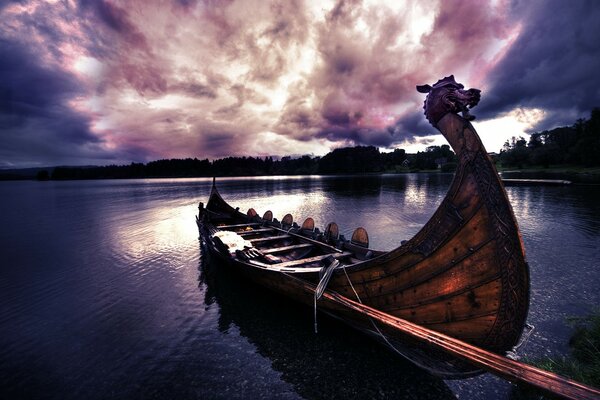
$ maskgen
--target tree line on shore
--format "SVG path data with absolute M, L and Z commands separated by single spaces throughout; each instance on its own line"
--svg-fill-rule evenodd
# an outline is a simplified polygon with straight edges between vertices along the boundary
M 561 127 L 531 134 L 529 141 L 522 137 L 513 137 L 505 143 L 498 157 L 500 163 L 504 166 L 514 167 L 537 166 L 548 167 L 552 165 L 574 165 L 588 167 L 600 166 L 600 108 L 594 108 L 589 119 L 579 119 L 571 126 Z
M 26 172 L 19 174 L 0 173 L 0 180 L 36 178 L 40 180 L 103 179 L 179 177 L 242 176 L 275 175 L 338 174 L 396 172 L 429 170 L 440 169 L 451 173 L 456 167 L 456 157 L 447 144 L 440 146 L 429 146 L 425 151 L 414 154 L 408 154 L 402 149 L 397 149 L 391 152 L 381 152 L 374 146 L 360 146 L 335 149 L 321 158 L 305 155 L 297 158 L 285 157 L 278 159 L 271 157 L 229 157 L 213 160 L 195 158 L 158 160 L 146 163 L 133 163 L 126 165 L 118 165 L 83 167 L 56 167 L 52 169 L 37 171 L 37 175 Z M 579 119 L 571 126 L 560 127 L 531 134 L 529 141 L 522 137 L 513 137 L 505 143 L 497 159 L 503 167 L 551 166 L 569 165 L 589 167 L 600 167 L 600 108 L 593 108 L 589 119 Z
M 91 167 L 56 167 L 52 172 L 42 171 L 38 172 L 38 179 L 66 180 L 77 179 L 113 179 L 136 178 L 186 177 L 237 176 L 282 175 L 331 174 L 395 172 L 402 171 L 436 169 L 441 166 L 450 172 L 456 165 L 456 157 L 447 144 L 441 146 L 429 146 L 426 151 L 407 155 L 404 149 L 396 149 L 391 152 L 381 152 L 374 146 L 356 146 L 336 149 L 322 157 L 313 157 L 306 155 L 297 158 L 285 157 L 278 159 L 271 157 L 230 157 L 214 160 L 192 158 L 159 160 L 146 163 L 132 163 L 128 165 L 115 165 Z

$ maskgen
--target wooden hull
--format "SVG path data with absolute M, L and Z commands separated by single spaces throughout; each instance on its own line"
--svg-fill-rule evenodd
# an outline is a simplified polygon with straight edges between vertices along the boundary
M 333 253 L 343 266 L 335 270 L 326 289 L 392 316 L 397 317 L 501 355 L 517 344 L 524 327 L 529 303 L 529 273 L 519 232 L 509 201 L 495 169 L 470 123 L 454 114 L 447 114 L 438 124 L 457 154 L 459 161 L 454 180 L 445 198 L 430 220 L 411 240 L 389 252 L 370 251 L 375 257 L 368 257 L 369 250 L 348 242 L 336 242 L 337 252 L 304 239 L 302 230 L 290 228 L 298 234 L 285 238 L 272 238 L 273 232 L 283 235 L 276 223 L 264 220 L 252 213 L 248 215 L 240 213 L 223 200 L 214 186 L 206 208 L 201 210 L 198 220 L 199 230 L 208 250 L 254 282 L 309 305 L 313 305 L 315 287 L 319 280 L 320 270 L 331 262 L 325 256 Z M 478 369 L 443 353 L 433 351 L 410 337 L 380 325 L 364 314 L 324 298 L 318 301 L 318 308 L 377 338 L 417 364 L 445 378 L 462 377 L 478 373 Z M 233 256 L 210 237 L 223 224 L 260 224 L 255 234 L 242 231 L 241 235 L 254 235 L 254 244 L 263 251 L 280 251 L 270 247 L 291 248 L 283 263 L 270 266 Z M 310 253 L 302 252 L 302 243 L 313 247 Z M 270 246 L 272 239 L 280 244 Z
M 355 289 L 365 304 L 420 325 L 499 353 L 505 352 L 517 343 L 526 319 L 529 301 L 529 275 L 519 231 L 511 207 L 496 171 L 470 124 L 454 114 L 449 114 L 440 122 L 461 133 L 458 170 L 448 193 L 431 219 L 415 237 L 398 249 L 347 270 Z M 353 292 L 346 279 L 338 274 L 329 286 L 349 298 Z

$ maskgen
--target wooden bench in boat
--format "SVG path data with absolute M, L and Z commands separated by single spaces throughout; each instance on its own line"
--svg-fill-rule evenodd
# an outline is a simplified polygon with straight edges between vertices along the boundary
M 260 251 L 264 254 L 272 254 L 284 252 L 297 249 L 313 247 L 314 245 L 310 243 L 301 243 L 301 244 L 272 248 L 264 249 L 260 249 Z
M 241 224 L 225 225 L 218 226 L 218 225 L 215 227 L 221 230 L 225 230 L 238 228 L 242 228 L 256 226 L 260 226 L 263 224 L 261 223 L 245 223 Z
M 274 264 L 267 264 L 253 259 L 248 261 L 249 263 L 263 267 L 268 268 L 274 269 L 278 269 L 296 267 L 321 261 L 331 256 L 335 258 L 341 258 L 346 257 L 351 255 L 353 253 L 347 252 L 341 253 L 333 253 L 321 255 L 300 259 L 285 262 Z
M 321 255 L 300 259 L 290 261 L 277 264 L 276 265 L 281 268 L 286 267 L 298 266 L 312 263 L 316 262 L 321 261 L 331 256 L 335 258 L 341 258 L 349 256 L 353 253 L 349 252 L 344 252 L 342 253 L 332 253 Z
M 295 236 L 296 237 L 301 238 L 302 241 L 313 243 L 317 245 L 322 248 L 326 248 L 334 251 L 338 253 L 342 253 L 342 250 L 330 245 L 314 239 L 292 232 L 273 226 L 272 227 L 272 228 L 278 231 L 283 232 L 291 236 Z
M 259 229 L 255 229 L 246 231 L 236 232 L 238 235 L 243 236 L 249 236 L 253 234 L 257 234 L 267 232 L 273 232 L 273 229 L 271 228 L 261 228 Z
M 283 235 L 264 237 L 253 239 L 248 240 L 253 244 L 265 242 L 275 240 L 287 239 L 291 238 L 291 236 L 287 234 L 283 234 Z

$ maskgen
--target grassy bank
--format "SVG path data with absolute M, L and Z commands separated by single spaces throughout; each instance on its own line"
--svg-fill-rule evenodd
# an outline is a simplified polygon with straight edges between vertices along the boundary
M 574 326 L 574 333 L 569 343 L 571 349 L 571 353 L 570 357 L 550 357 L 538 360 L 528 360 L 527 362 L 538 367 L 575 380 L 593 387 L 600 388 L 600 309 L 589 316 L 584 318 L 573 318 L 568 321 Z M 532 388 L 518 387 L 514 394 L 513 399 L 530 399 L 551 398 L 553 397 L 539 397 L 543 394 Z

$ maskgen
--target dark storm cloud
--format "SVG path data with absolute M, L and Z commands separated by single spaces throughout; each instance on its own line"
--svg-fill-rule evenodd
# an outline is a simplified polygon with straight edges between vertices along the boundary
M 599 8 L 594 2 L 519 2 L 470 0 L 433 2 L 410 0 L 399 2 L 341 1 L 327 6 L 307 1 L 220 1 L 82 0 L 78 2 L 52 2 L 30 1 L 0 3 L 1 73 L 0 89 L 3 163 L 79 158 L 79 163 L 108 159 L 146 160 L 171 157 L 314 153 L 323 154 L 333 147 L 357 144 L 389 147 L 418 142 L 436 132 L 423 117 L 423 96 L 415 91 L 415 84 L 433 83 L 449 73 L 468 86 L 483 88 L 483 100 L 474 113 L 481 119 L 493 119 L 522 106 L 548 110 L 544 124 L 566 123 L 586 114 L 598 103 L 600 41 L 596 32 Z
M 29 0 L 0 0 L 0 11 L 2 11 L 2 9 L 12 4 L 24 4 Z
M 408 115 L 389 125 L 383 128 L 359 127 L 352 120 L 361 118 L 357 115 L 351 116 L 347 114 L 342 114 L 331 116 L 326 121 L 330 124 L 315 135 L 333 142 L 340 142 L 346 145 L 353 145 L 357 144 L 368 145 L 383 147 L 389 147 L 396 143 L 406 142 L 411 143 L 418 141 L 420 136 L 434 135 L 438 133 L 425 119 L 422 113 L 414 113 Z
M 495 67 L 489 76 L 490 88 L 484 95 L 478 111 L 481 117 L 493 117 L 503 112 L 519 107 L 541 108 L 546 111 L 544 119 L 533 129 L 544 129 L 559 125 L 574 123 L 574 118 L 588 116 L 592 107 L 600 105 L 600 30 L 600 8 L 597 1 L 568 1 L 553 0 L 542 2 L 518 2 L 513 11 L 512 17 L 522 20 L 523 28 L 519 37 L 503 59 Z
M 119 87 L 130 86 L 140 93 L 145 94 L 157 94 L 166 93 L 169 87 L 168 64 L 160 55 L 156 53 L 143 32 L 132 22 L 129 9 L 124 6 L 120 7 L 112 2 L 100 0 L 81 0 L 77 11 L 80 17 L 82 27 L 86 32 L 86 38 L 92 38 L 93 41 L 86 46 L 86 50 L 110 66 L 97 87 L 102 91 L 108 86 Z
M 413 132 L 418 133 L 421 135 L 429 135 L 436 134 L 437 132 L 424 117 L 424 113 L 422 109 L 421 110 L 411 113 L 398 120 L 392 128 L 395 136 L 405 139 L 410 139 L 410 136 L 406 137 L 406 132 Z
M 38 160 L 37 164 L 59 160 L 68 160 L 75 156 L 85 155 L 96 158 L 107 155 L 98 150 L 99 139 L 89 132 L 89 118 L 73 111 L 66 103 L 83 91 L 76 79 L 61 70 L 46 68 L 39 63 L 39 57 L 20 44 L 6 39 L 0 39 L 0 69 L 2 76 L 0 84 L 0 163 L 4 166 L 14 165 L 32 160 Z
M 118 34 L 120 41 L 124 41 L 128 44 L 138 48 L 148 49 L 148 45 L 144 36 L 130 21 L 126 9 L 109 2 L 100 0 L 80 0 L 80 8 L 82 15 L 93 20 L 100 22 Z

